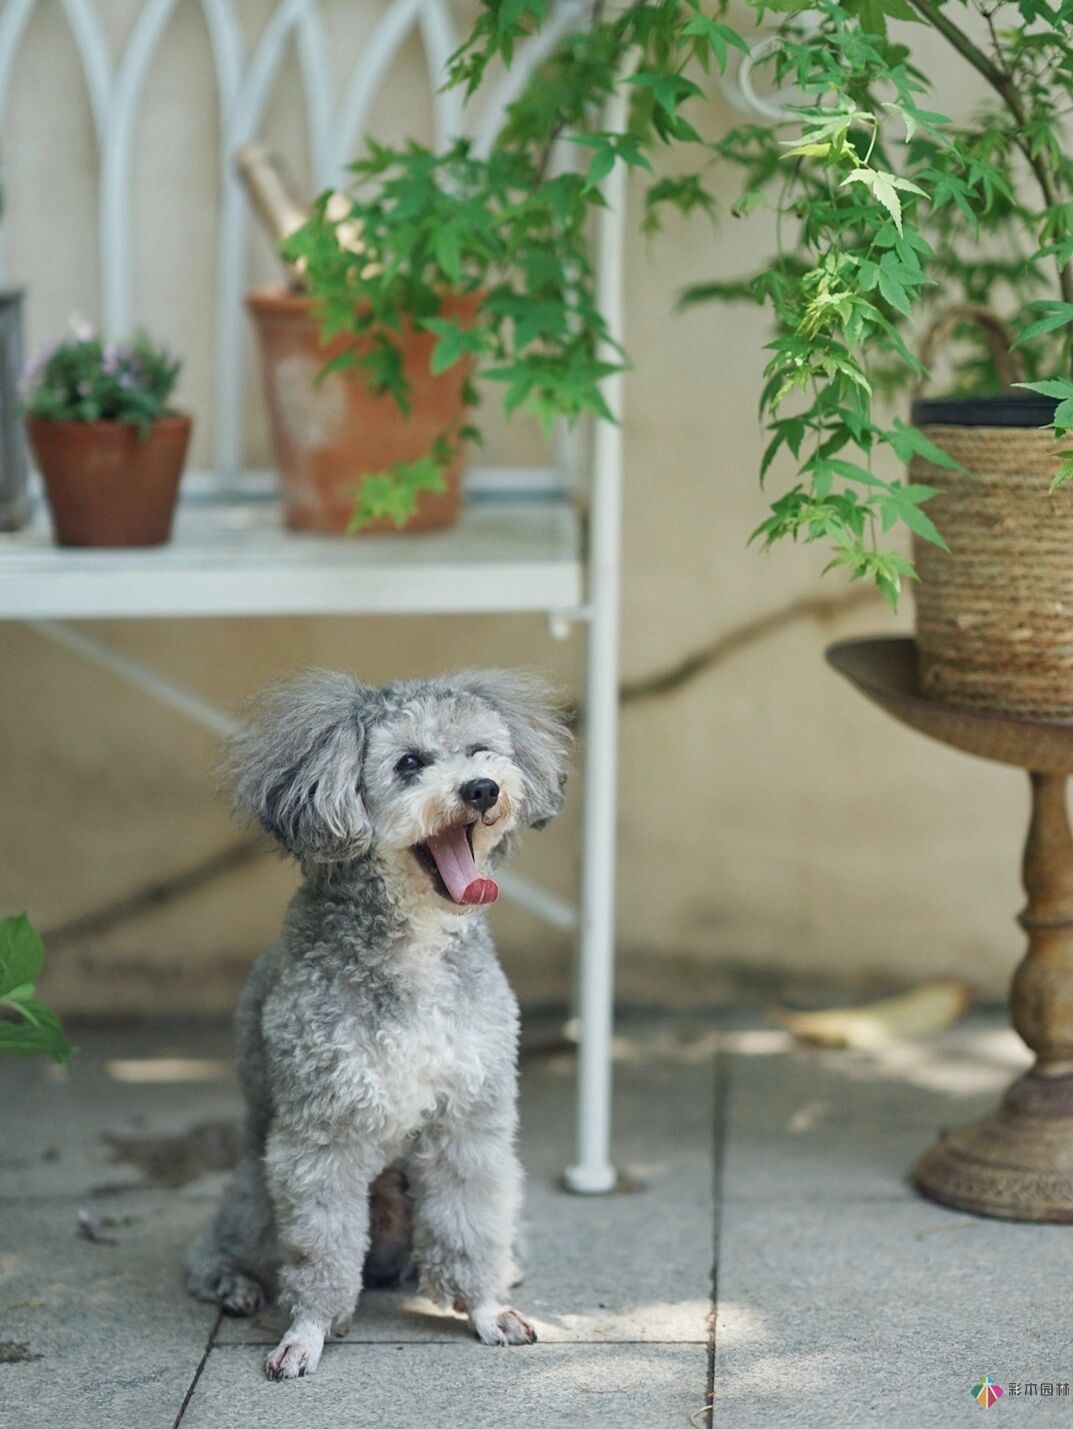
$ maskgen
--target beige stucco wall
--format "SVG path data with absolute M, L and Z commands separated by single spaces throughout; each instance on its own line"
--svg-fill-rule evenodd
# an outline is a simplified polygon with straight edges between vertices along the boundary
M 997 992 L 1016 954 L 1017 851 L 1027 803 L 1022 777 L 933 746 L 875 713 L 823 666 L 823 646 L 834 637 L 905 627 L 878 602 L 819 576 L 820 556 L 795 550 L 764 557 L 744 545 L 765 507 L 754 480 L 762 439 L 754 415 L 766 328 L 758 311 L 707 308 L 672 317 L 674 298 L 687 282 L 743 270 L 770 240 L 763 220 L 673 226 L 655 245 L 631 236 L 628 259 L 630 375 L 627 381 L 623 678 L 634 682 L 713 642 L 727 642 L 723 659 L 674 695 L 628 704 L 622 718 L 619 915 L 620 985 L 626 997 L 708 1004 L 726 993 L 730 973 L 791 972 L 806 980 L 898 981 L 954 969 Z M 212 792 L 213 739 L 24 628 L 0 625 L 0 910 L 28 909 L 40 926 L 57 930 L 47 990 L 63 1009 L 214 1008 L 228 1005 L 244 968 L 274 931 L 294 875 L 267 854 L 157 904 L 145 889 L 210 865 L 240 837 Z M 182 396 L 200 421 L 194 461 L 209 453 L 216 124 L 209 54 L 197 4 L 185 3 L 171 26 L 146 97 L 136 167 L 137 314 L 189 355 Z M 540 620 L 289 620 L 97 623 L 93 632 L 229 706 L 268 678 L 311 663 L 350 667 L 372 681 L 474 663 L 537 663 L 576 691 L 579 642 L 550 642 Z M 96 315 L 94 152 L 83 83 L 58 4 L 37 7 L 2 126 L 10 205 L 4 240 L 9 272 L 27 283 L 30 345 L 55 335 L 73 309 Z M 493 912 L 512 977 L 530 1002 L 560 1000 L 568 987 L 569 944 L 522 913 L 503 906 Z M 565 893 L 575 886 L 577 800 L 557 826 L 531 840 L 522 865 Z M 378 108 L 373 129 L 391 135 L 423 107 L 419 50 L 410 45 Z M 293 56 L 275 101 L 268 133 L 303 171 Z M 328 3 L 341 54 L 369 22 L 360 0 Z M 128 31 L 137 0 L 99 0 L 114 44 Z M 249 464 L 266 463 L 263 421 L 251 383 Z M 270 7 L 252 2 L 239 7 L 252 36 Z M 526 449 L 530 433 L 497 437 L 493 454 Z M 714 134 L 734 117 L 720 97 L 706 116 Z M 256 238 L 255 272 L 271 273 L 269 249 Z M 973 97 L 944 92 L 944 107 Z

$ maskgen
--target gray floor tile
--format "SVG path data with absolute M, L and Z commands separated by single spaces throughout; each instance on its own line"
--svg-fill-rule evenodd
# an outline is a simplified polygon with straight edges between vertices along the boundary
M 174 1421 L 204 1350 L 216 1313 L 186 1297 L 178 1269 L 183 1248 L 201 1212 L 196 1204 L 158 1191 L 124 1196 L 122 1210 L 110 1206 L 118 1224 L 102 1228 L 115 1244 L 93 1243 L 76 1234 L 77 1199 L 60 1197 L 7 1203 L 0 1207 L 0 1426 L 6 1429 L 163 1429 Z
M 1064 1227 L 1019 1225 L 965 1216 L 928 1203 L 907 1192 L 900 1202 L 837 1200 L 805 1203 L 739 1200 L 724 1206 L 721 1226 L 715 1376 L 719 1429 L 748 1429 L 905 1424 L 954 1426 L 980 1423 L 970 1387 L 987 1371 L 1002 1383 L 1073 1380 L 1073 1334 L 1068 1325 L 1069 1231 Z M 1072 1399 L 1032 1405 L 1033 1423 L 1040 1413 L 1065 1414 L 1064 1423 L 1073 1423 Z
M 942 1128 L 969 1122 L 994 1106 L 1007 1085 L 1024 1069 L 1029 1057 L 1019 1040 L 997 1019 L 978 1019 L 945 1036 L 867 1053 L 809 1050 L 732 1056 L 722 1190 L 724 1199 L 784 1198 L 790 1187 L 795 1197 L 882 1198 L 903 1195 L 909 1170 Z
M 252 1347 L 219 1348 L 212 1353 L 182 1422 L 182 1429 L 232 1429 L 236 1425 L 271 1425 L 273 1429 L 398 1429 L 415 1424 L 445 1429 L 500 1429 L 512 1423 L 534 1429 L 688 1429 L 690 1413 L 704 1405 L 707 1363 L 704 1345 L 541 1345 L 507 1351 L 463 1342 L 456 1345 L 339 1345 L 329 1347 L 316 1376 L 278 1384 L 262 1378 L 262 1350 Z
M 67 1194 L 98 1196 L 147 1183 L 146 1164 L 158 1145 L 151 1169 L 179 1183 L 182 1195 L 205 1167 L 228 1160 L 221 1139 L 232 1135 L 238 1112 L 238 1094 L 229 1057 L 229 1034 L 225 1026 L 194 1026 L 187 1030 L 139 1028 L 83 1031 L 72 1036 L 79 1051 L 68 1070 L 40 1060 L 2 1059 L 0 1071 L 0 1196 Z M 197 1127 L 204 1128 L 205 1143 L 184 1148 L 184 1139 Z M 213 1184 L 203 1181 L 194 1192 L 213 1190 Z M 139 1146 L 145 1151 L 138 1165 Z

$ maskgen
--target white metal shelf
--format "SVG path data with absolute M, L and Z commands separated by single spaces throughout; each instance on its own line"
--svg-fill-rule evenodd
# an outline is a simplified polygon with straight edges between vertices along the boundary
M 22 532 L 0 535 L 0 619 L 78 619 L 123 617 L 544 612 L 574 612 L 583 599 L 583 569 L 578 512 L 553 472 L 520 470 L 513 472 L 473 472 L 458 525 L 438 532 L 344 537 L 294 533 L 285 529 L 273 482 L 264 477 L 245 477 L 227 486 L 192 473 L 177 509 L 172 543 L 165 546 L 134 550 L 62 548 L 53 546 L 43 502 L 38 502 L 34 522 Z

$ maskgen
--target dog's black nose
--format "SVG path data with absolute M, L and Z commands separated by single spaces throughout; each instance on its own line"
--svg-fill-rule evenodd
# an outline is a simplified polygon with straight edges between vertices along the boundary
M 482 813 L 494 806 L 499 796 L 499 787 L 491 778 L 480 778 L 468 781 L 462 785 L 459 792 L 464 803 Z

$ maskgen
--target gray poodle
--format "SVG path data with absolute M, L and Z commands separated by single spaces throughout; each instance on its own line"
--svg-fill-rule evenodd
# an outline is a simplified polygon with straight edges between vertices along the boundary
M 290 1326 L 264 1364 L 269 1378 L 290 1378 L 315 1372 L 328 1332 L 344 1333 L 363 1285 L 392 1283 L 414 1260 L 425 1292 L 465 1315 L 484 1344 L 532 1344 L 535 1330 L 506 1300 L 516 1274 L 512 1252 L 521 1176 L 515 1153 L 517 1004 L 496 958 L 483 910 L 499 893 L 490 870 L 516 829 L 542 826 L 560 809 L 570 740 L 561 710 L 540 681 L 518 673 L 477 672 L 374 689 L 342 674 L 311 672 L 269 693 L 231 752 L 237 809 L 257 820 L 301 865 L 304 878 L 287 911 L 281 940 L 256 962 L 240 999 L 236 1018 L 238 1071 L 248 1110 L 242 1159 L 213 1225 L 193 1244 L 188 1260 L 189 1288 L 232 1314 L 250 1314 L 275 1296 L 291 1314 Z

